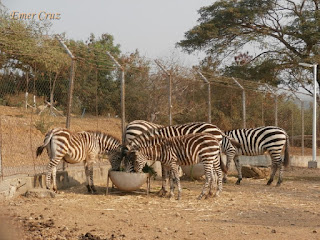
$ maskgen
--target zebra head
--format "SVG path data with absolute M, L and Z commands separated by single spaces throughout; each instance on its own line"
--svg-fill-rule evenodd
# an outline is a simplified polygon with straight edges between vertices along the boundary
M 113 171 L 120 171 L 120 169 L 122 158 L 122 150 L 121 148 L 117 148 L 116 150 L 111 153 L 109 153 L 109 160 Z
M 147 160 L 143 155 L 138 149 L 134 149 L 127 151 L 125 155 L 125 167 L 127 172 L 141 172 L 147 161 Z

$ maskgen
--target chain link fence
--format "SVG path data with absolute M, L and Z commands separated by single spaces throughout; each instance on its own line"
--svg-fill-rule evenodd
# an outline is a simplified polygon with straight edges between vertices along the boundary
M 301 101 L 297 94 L 280 89 L 272 88 L 264 84 L 212 75 L 204 72 L 203 75 L 206 81 L 196 71 L 173 64 L 161 64 L 133 55 L 121 57 L 120 63 L 125 71 L 125 121 L 129 122 L 138 119 L 143 119 L 167 126 L 172 118 L 172 124 L 179 124 L 187 122 L 210 121 L 223 130 L 227 130 L 246 127 L 247 128 L 270 125 L 275 125 L 287 130 L 292 148 L 291 154 L 298 155 L 311 155 L 312 113 L 312 105 L 307 101 Z M 24 71 L 10 67 L 3 67 L 0 76 L 0 167 L 2 177 L 23 173 L 32 175 L 43 173 L 49 160 L 46 154 L 36 157 L 36 148 L 43 143 L 44 137 L 47 131 L 54 127 L 66 127 L 70 75 L 71 71 L 70 64 L 53 71 L 38 69 L 35 65 L 31 65 L 33 70 Z M 71 50 L 82 56 L 76 56 L 74 72 L 74 86 L 70 126 L 70 131 L 97 130 L 108 133 L 121 139 L 121 109 L 120 73 L 102 49 L 99 53 L 101 57 L 97 60 L 98 54 L 90 50 L 78 50 L 70 46 Z M 106 163 L 105 158 L 98 163 Z

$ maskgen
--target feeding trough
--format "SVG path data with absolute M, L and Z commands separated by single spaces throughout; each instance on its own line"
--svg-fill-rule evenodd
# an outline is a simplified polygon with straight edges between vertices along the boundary
M 182 170 L 185 174 L 187 176 L 191 178 L 192 179 L 199 179 L 205 174 L 203 164 L 201 163 L 200 163 L 193 165 L 189 165 L 181 166 Z
M 109 178 L 110 178 L 112 182 L 119 190 L 128 192 L 138 190 L 145 183 L 147 183 L 147 194 L 149 193 L 150 183 L 149 174 L 147 173 L 132 173 L 120 171 L 109 171 L 108 175 L 107 190 L 107 194 L 108 192 Z

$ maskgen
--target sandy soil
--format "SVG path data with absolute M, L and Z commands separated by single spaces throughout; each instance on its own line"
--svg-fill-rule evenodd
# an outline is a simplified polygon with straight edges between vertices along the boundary
M 320 169 L 290 168 L 285 173 L 285 178 L 281 187 L 275 187 L 275 183 L 271 186 L 266 186 L 266 180 L 244 179 L 241 186 L 235 185 L 236 178 L 231 177 L 221 193 L 220 197 L 200 200 L 195 200 L 201 190 L 203 181 L 190 181 L 186 179 L 182 180 L 183 191 L 181 201 L 158 197 L 156 194 L 161 184 L 159 180 L 151 180 L 151 194 L 146 196 L 146 185 L 142 186 L 140 192 L 125 193 L 113 190 L 109 195 L 105 195 L 106 185 L 98 186 L 98 195 L 87 195 L 85 186 L 79 186 L 69 189 L 60 191 L 55 198 L 45 198 L 45 199 L 21 197 L 2 202 L 0 206 L 8 220 L 2 220 L 1 226 L 7 223 L 6 234 L 20 234 L 21 239 L 135 239 L 256 239 L 320 239 Z

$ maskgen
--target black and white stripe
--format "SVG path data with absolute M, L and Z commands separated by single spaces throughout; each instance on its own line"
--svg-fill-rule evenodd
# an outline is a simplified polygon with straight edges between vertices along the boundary
M 222 140 L 222 137 L 226 135 L 216 126 L 212 124 L 203 122 L 196 122 L 183 124 L 179 125 L 175 125 L 163 127 L 159 127 L 159 125 L 155 125 L 142 120 L 137 120 L 128 124 L 126 134 L 126 139 L 130 139 L 127 142 L 127 146 L 131 147 L 135 145 L 135 137 L 139 135 L 139 141 L 144 141 L 142 140 L 148 141 L 150 136 L 155 135 L 160 136 L 166 138 L 181 136 L 189 134 L 200 133 L 207 133 L 213 135 L 221 144 Z M 167 192 L 166 187 L 168 180 L 168 169 L 164 166 L 162 166 L 162 188 L 159 193 L 161 195 L 165 195 Z M 133 167 L 125 161 L 125 164 L 127 171 L 130 171 Z M 236 145 L 236 147 L 239 147 L 238 143 L 230 139 L 231 143 Z M 226 136 L 227 141 L 229 142 L 229 137 Z
M 142 120 L 136 120 L 131 122 L 126 126 L 125 133 L 125 143 L 127 144 L 134 138 L 142 134 L 153 130 L 156 129 L 164 127 L 165 126 L 157 124 Z
M 36 151 L 37 157 L 41 154 L 44 148 L 46 148 L 50 161 L 47 168 L 46 183 L 46 187 L 50 190 L 51 176 L 52 172 L 53 184 L 53 190 L 57 192 L 56 179 L 56 167 L 61 160 L 65 161 L 72 164 L 84 161 L 85 168 L 85 172 L 87 179 L 87 187 L 89 192 L 96 192 L 93 181 L 93 164 L 100 153 L 101 154 L 108 154 L 113 169 L 120 168 L 120 158 L 121 144 L 119 140 L 109 135 L 100 132 L 86 131 L 74 133 L 70 132 L 68 129 L 60 128 L 54 128 L 46 134 L 43 145 L 39 146 Z
M 149 135 L 147 138 L 146 135 L 142 135 L 132 140 L 132 144 L 128 146 L 126 157 L 130 163 L 134 166 L 134 170 L 138 172 L 142 170 L 148 159 L 161 162 L 162 166 L 165 166 L 170 169 L 171 184 L 170 185 L 170 197 L 173 197 L 174 185 L 172 181 L 176 182 L 178 189 L 178 199 L 180 199 L 181 191 L 180 180 L 178 172 L 178 165 L 192 165 L 201 162 L 204 167 L 206 180 L 202 191 L 198 198 L 201 199 L 205 193 L 207 188 L 210 186 L 208 195 L 212 195 L 213 181 L 214 177 L 213 174 L 216 173 L 218 177 L 218 188 L 215 194 L 217 197 L 222 190 L 222 174 L 221 167 L 225 170 L 223 162 L 220 163 L 221 159 L 220 154 L 220 144 L 217 138 L 215 138 L 212 134 L 204 133 L 198 133 L 194 134 L 191 134 L 173 137 L 164 137 L 157 135 Z
M 287 133 L 282 129 L 278 127 L 272 126 L 265 126 L 267 127 L 262 127 L 247 129 L 237 129 L 225 132 L 226 135 L 238 141 L 242 146 L 238 149 L 234 148 L 229 142 L 224 139 L 223 138 L 222 145 L 223 152 L 225 152 L 227 156 L 227 167 L 228 169 L 233 158 L 238 172 L 238 177 L 237 184 L 239 184 L 242 179 L 241 167 L 240 165 L 238 156 L 240 155 L 253 156 L 262 155 L 266 152 L 268 152 L 272 160 L 272 169 L 269 180 L 267 184 L 270 185 L 278 168 L 279 168 L 279 177 L 277 185 L 280 185 L 282 181 L 283 166 L 288 166 L 289 162 L 289 141 Z M 284 148 L 285 150 L 284 159 L 281 158 L 281 153 Z M 225 174 L 224 181 L 227 179 Z

